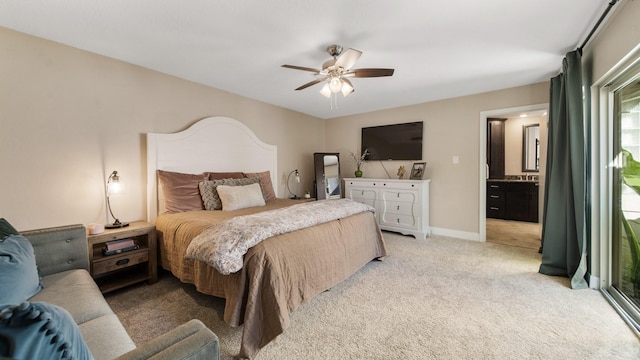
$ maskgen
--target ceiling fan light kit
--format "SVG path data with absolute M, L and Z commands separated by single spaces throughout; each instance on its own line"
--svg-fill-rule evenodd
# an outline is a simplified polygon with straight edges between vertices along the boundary
M 296 90 L 302 90 L 314 85 L 325 82 L 320 92 L 324 97 L 331 98 L 333 94 L 341 93 L 345 97 L 354 91 L 354 86 L 347 77 L 363 78 L 368 77 L 373 77 L 392 76 L 395 69 L 374 68 L 350 69 L 355 64 L 363 52 L 350 48 L 343 53 L 343 48 L 339 45 L 330 45 L 326 50 L 333 58 L 324 62 L 321 70 L 312 68 L 292 65 L 282 65 L 282 67 L 311 72 L 320 77 L 295 89 Z

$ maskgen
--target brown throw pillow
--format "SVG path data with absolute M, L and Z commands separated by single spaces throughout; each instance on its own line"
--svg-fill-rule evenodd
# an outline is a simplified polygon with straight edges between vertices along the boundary
M 209 180 L 230 179 L 239 179 L 245 177 L 242 172 L 206 172 L 204 173 L 208 176 L 207 179 Z
M 270 171 L 263 171 L 265 172 L 249 173 L 244 173 L 244 177 L 249 178 L 253 177 L 257 177 L 260 179 L 261 187 L 265 201 L 276 199 L 276 195 L 273 187 L 270 175 Z
M 204 206 L 200 195 L 198 183 L 208 179 L 206 174 L 190 174 L 173 172 L 158 170 L 158 177 L 164 193 L 165 211 L 171 213 L 175 213 L 196 210 L 203 210 Z

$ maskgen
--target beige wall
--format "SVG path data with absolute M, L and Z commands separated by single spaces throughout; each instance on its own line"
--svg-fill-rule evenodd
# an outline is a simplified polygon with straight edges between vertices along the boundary
M 360 132 L 362 127 L 367 126 L 418 121 L 424 121 L 424 134 L 423 161 L 427 162 L 425 178 L 430 178 L 430 223 L 436 232 L 472 238 L 479 233 L 479 216 L 480 198 L 479 187 L 480 162 L 479 158 L 480 144 L 480 113 L 484 111 L 547 103 L 549 90 L 548 81 L 537 84 L 474 95 L 327 120 L 326 135 L 326 151 L 340 152 L 342 159 L 348 159 L 349 152 L 357 152 L 360 144 Z M 363 169 L 364 177 L 376 177 L 387 178 L 387 173 L 395 179 L 398 167 L 403 164 L 408 171 L 411 167 L 411 162 L 392 161 L 366 163 Z M 355 167 L 343 160 L 342 165 L 342 177 L 352 176 Z M 453 164 L 453 156 L 458 156 L 459 164 Z
M 126 186 L 126 194 L 111 201 L 114 211 L 123 222 L 146 218 L 146 156 L 144 134 L 148 132 L 174 132 L 184 129 L 199 119 L 210 116 L 227 116 L 245 123 L 264 141 L 278 146 L 279 196 L 286 196 L 285 177 L 294 168 L 300 169 L 302 179 L 301 196 L 305 188 L 312 189 L 313 173 L 312 152 L 324 151 L 324 121 L 319 119 L 176 78 L 118 61 L 6 29 L 0 27 L 0 123 L 0 162 L 2 169 L 0 180 L 0 217 L 5 217 L 20 230 L 77 223 L 105 222 L 104 182 L 111 171 L 117 170 Z M 315 134 L 311 138 L 299 134 Z
M 640 46 L 640 7 L 640 1 L 636 0 L 621 0 L 614 8 L 610 17 L 602 28 L 593 38 L 583 51 L 583 61 L 587 62 L 589 67 L 593 67 L 590 74 L 593 84 L 608 73 L 613 71 L 624 62 L 625 59 L 632 51 Z

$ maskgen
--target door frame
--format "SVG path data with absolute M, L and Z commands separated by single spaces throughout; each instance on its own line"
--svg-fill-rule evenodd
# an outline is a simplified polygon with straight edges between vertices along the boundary
M 486 242 L 486 181 L 487 173 L 486 167 L 487 127 L 487 122 L 488 118 L 499 117 L 506 115 L 511 115 L 515 113 L 521 113 L 544 110 L 548 110 L 550 104 L 546 103 L 537 104 L 514 107 L 489 110 L 480 112 L 480 116 L 479 123 L 480 131 L 479 165 L 479 227 L 478 231 L 479 237 L 479 241 Z M 542 215 L 542 210 L 538 212 Z

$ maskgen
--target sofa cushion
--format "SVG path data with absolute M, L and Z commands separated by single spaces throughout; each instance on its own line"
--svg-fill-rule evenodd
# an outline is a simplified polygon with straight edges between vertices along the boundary
M 118 318 L 114 313 L 109 315 L 105 315 L 83 323 L 79 325 L 80 330 L 84 338 L 86 345 L 94 356 L 96 360 L 110 360 L 115 359 L 124 354 L 136 348 L 135 344 L 128 334 Z
M 94 359 L 86 346 L 79 328 L 71 316 L 65 309 L 55 305 L 39 302 L 25 302 L 18 305 L 3 305 L 0 314 L 0 334 L 2 338 L 9 346 L 2 349 L 2 356 L 15 359 Z
M 16 235 L 20 233 L 5 219 L 3 218 L 0 218 L 0 240 L 10 235 Z
M 114 314 L 87 270 L 77 269 L 54 274 L 43 277 L 42 280 L 44 287 L 40 292 L 28 301 L 43 301 L 62 306 L 70 312 L 75 321 L 79 324 L 92 320 L 105 315 Z
M 0 289 L 12 289 L 9 291 L 0 291 L 0 304 L 5 304 L 16 305 L 25 301 L 37 293 L 42 288 L 36 264 L 35 255 L 31 244 L 28 239 L 21 235 L 10 235 L 0 241 Z

